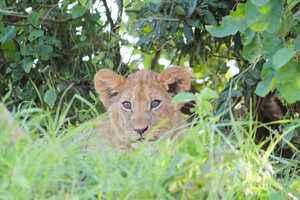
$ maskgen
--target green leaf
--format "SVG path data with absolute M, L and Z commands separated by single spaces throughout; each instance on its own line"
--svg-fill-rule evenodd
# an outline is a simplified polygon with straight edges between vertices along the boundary
M 294 41 L 294 46 L 297 52 L 299 52 L 300 50 L 300 39 Z
M 265 62 L 263 65 L 263 67 L 261 73 L 261 77 L 264 78 L 270 71 L 274 71 L 274 69 L 272 68 L 274 68 L 271 61 L 267 61 L 269 62 Z
M 28 57 L 25 57 L 22 61 L 23 68 L 26 73 L 29 73 L 31 69 L 32 68 L 34 63 L 32 58 Z
M 263 34 L 263 38 L 264 37 L 262 42 L 263 52 L 265 58 L 270 58 L 275 54 L 277 50 L 283 47 L 283 45 L 280 39 L 273 34 L 270 34 L 266 32 L 266 33 Z
M 54 89 L 51 89 L 47 90 L 47 91 L 44 96 L 44 100 L 46 104 L 47 103 L 50 107 L 51 108 L 53 108 L 54 105 L 57 97 L 56 91 Z
M 34 100 L 36 97 L 36 93 L 30 81 L 26 81 L 28 82 L 24 85 L 26 86 L 24 88 L 22 84 L 22 90 L 21 88 L 18 92 L 18 96 L 20 96 L 22 100 L 30 101 L 34 101 Z
M 114 68 L 114 64 L 113 64 L 112 60 L 109 59 L 105 59 L 104 62 L 108 67 L 108 68 L 113 69 Z
M 246 19 L 247 23 L 254 31 L 261 32 L 265 30 L 266 30 L 271 33 L 273 33 L 277 31 L 279 27 L 282 8 L 281 1 L 279 0 L 273 0 L 261 7 L 258 7 L 249 1 L 247 1 L 246 6 Z
M 80 37 L 80 41 L 84 41 L 88 38 L 84 35 L 83 35 Z
M 272 58 L 272 62 L 275 70 L 279 70 L 282 66 L 289 62 L 292 57 L 294 56 L 296 52 L 291 48 L 282 48 L 280 49 L 276 52 Z
M 215 91 L 211 89 L 206 87 L 206 89 L 205 87 L 202 91 L 201 89 L 200 95 L 202 100 L 206 100 L 217 99 L 218 97 L 218 93 Z
M 210 25 L 217 26 L 218 25 L 216 20 L 213 14 L 208 10 L 204 10 L 204 16 L 207 21 Z
M 35 30 L 31 32 L 29 36 L 29 41 L 32 41 L 44 35 L 44 34 L 43 30 Z
M 53 48 L 50 46 L 44 44 L 40 44 L 34 49 L 35 51 L 35 55 L 37 55 L 43 60 L 48 60 L 52 51 L 53 51 Z
M 192 15 L 197 5 L 197 0 L 189 0 L 188 13 L 187 15 L 190 16 Z
M 6 58 L 6 59 L 10 60 L 14 60 L 14 62 L 17 58 L 17 53 L 15 44 L 13 40 L 10 41 L 2 44 L 0 46 L 2 50 L 3 51 Z
M 175 13 L 180 16 L 185 16 L 186 14 L 185 10 L 183 10 L 185 9 L 178 5 L 176 6 L 175 7 Z
M 276 85 L 278 85 L 278 88 L 283 97 L 287 100 L 288 103 L 295 103 L 295 102 L 300 100 L 300 63 L 292 60 L 281 68 L 278 72 L 278 75 L 276 81 Z
M 0 35 L 1 37 L 0 42 L 3 43 L 1 44 L 6 43 L 10 41 L 16 37 L 15 27 L 13 26 L 8 26 L 5 32 L 1 35 Z
M 242 32 L 241 36 L 241 40 L 243 45 L 247 45 L 252 42 L 252 41 L 256 34 L 256 32 L 249 28 L 244 32 Z
M 245 17 L 246 13 L 246 8 L 244 3 L 239 3 L 237 6 L 236 10 L 232 12 L 231 10 L 231 15 L 236 18 L 243 17 Z
M 259 83 L 256 88 L 255 93 L 259 96 L 263 97 L 269 92 L 271 88 L 271 84 L 273 79 L 275 75 L 274 71 L 273 73 L 269 74 L 263 81 L 259 82 Z
M 256 35 L 253 40 L 249 44 L 244 46 L 243 49 L 243 57 L 252 63 L 254 63 L 257 58 L 260 57 L 261 53 L 261 45 L 260 40 L 258 36 L 259 35 Z
M 210 25 L 206 25 L 205 27 L 208 32 L 213 36 L 218 37 L 225 37 L 227 36 L 236 34 L 238 30 L 238 26 L 234 22 L 234 17 L 230 16 L 227 16 L 223 17 L 223 18 L 220 26 L 216 27 Z
M 139 46 L 145 43 L 151 39 L 152 39 L 153 35 L 153 32 L 152 32 L 147 35 L 142 37 L 137 41 L 136 45 Z
M 172 103 L 177 104 L 177 103 L 181 103 L 189 101 L 195 100 L 195 95 L 191 93 L 180 93 L 175 96 L 174 97 L 172 101 Z
M 257 6 L 263 6 L 269 2 L 271 0 L 251 0 L 252 3 Z
M 188 45 L 192 40 L 192 28 L 186 24 L 184 26 L 184 36 L 186 37 Z
M 73 19 L 80 17 L 84 15 L 87 10 L 85 7 L 78 5 L 77 5 L 73 7 L 71 11 L 72 13 L 72 18 L 75 18 Z
M 22 79 L 25 74 L 24 70 L 21 68 L 17 68 L 13 70 L 12 71 L 12 76 L 11 76 L 13 80 L 14 81 L 18 81 Z
M 37 26 L 39 25 L 39 16 L 37 12 L 33 11 L 29 14 L 28 20 L 32 25 L 36 27 Z

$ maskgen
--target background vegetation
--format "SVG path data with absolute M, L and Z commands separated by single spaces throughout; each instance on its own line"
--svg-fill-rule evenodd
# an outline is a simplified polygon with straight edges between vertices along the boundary
M 294 0 L 156 0 L 118 0 L 114 1 L 102 0 L 2 0 L 0 4 L 0 92 L 2 100 L 9 108 L 19 111 L 24 130 L 34 136 L 44 136 L 42 140 L 26 140 L 11 144 L 5 133 L 1 135 L 1 199 L 35 199 L 52 198 L 87 199 L 92 198 L 117 199 L 192 199 L 196 198 L 223 199 L 275 199 L 300 199 L 299 161 L 300 67 L 299 61 L 300 41 L 300 0 Z M 104 112 L 104 108 L 95 94 L 92 81 L 95 72 L 102 68 L 110 68 L 124 75 L 143 67 L 159 71 L 170 65 L 188 66 L 194 71 L 193 91 L 205 91 L 199 94 L 182 96 L 178 100 L 189 99 L 196 103 L 197 124 L 185 134 L 192 136 L 171 150 L 167 146 L 158 153 L 153 149 L 142 149 L 129 156 L 114 154 L 112 159 L 96 152 L 81 153 L 76 142 L 77 125 Z M 232 62 L 239 71 L 233 76 L 228 66 Z M 214 92 L 206 89 L 208 87 L 220 94 L 217 99 Z M 289 149 L 288 157 L 283 154 L 283 149 Z M 262 140 L 253 140 L 262 133 Z

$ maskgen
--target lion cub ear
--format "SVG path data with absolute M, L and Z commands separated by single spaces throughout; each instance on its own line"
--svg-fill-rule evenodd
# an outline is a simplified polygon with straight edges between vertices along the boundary
M 120 91 L 120 87 L 124 80 L 124 78 L 113 71 L 109 69 L 102 69 L 98 71 L 94 77 L 94 84 L 96 91 L 99 95 L 99 97 L 102 102 L 107 109 L 112 103 L 113 103 L 115 98 L 119 93 Z
M 160 73 L 158 77 L 159 80 L 167 91 L 168 92 L 172 94 L 172 96 L 176 95 L 178 93 L 185 92 L 189 90 L 190 88 L 191 82 L 190 78 L 191 76 L 188 72 L 183 69 L 179 67 L 173 67 L 169 68 Z

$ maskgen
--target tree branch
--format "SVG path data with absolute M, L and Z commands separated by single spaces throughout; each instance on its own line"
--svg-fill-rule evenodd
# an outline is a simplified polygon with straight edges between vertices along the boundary
M 50 9 L 47 13 L 45 17 L 39 17 L 39 20 L 42 22 L 51 22 L 61 24 L 59 23 L 64 23 L 75 20 L 79 19 L 83 16 L 76 18 L 74 18 L 70 17 L 59 20 L 50 18 L 47 18 L 47 16 L 52 9 Z M 4 10 L 0 9 L 0 13 L 1 13 L 5 16 L 9 16 L 21 19 L 26 19 L 30 16 L 26 15 L 20 14 L 13 12 L 8 12 Z M 30 24 L 30 23 L 19 24 L 10 22 L 8 22 L 6 20 L 5 24 L 16 26 L 26 26 Z
M 115 27 L 115 25 L 111 16 L 111 14 L 108 6 L 106 0 L 102 0 L 104 5 L 107 19 L 109 21 L 111 28 L 112 31 Z
M 118 31 L 120 27 L 119 24 L 120 26 L 122 18 L 123 10 L 123 0 L 117 0 L 118 8 L 118 16 L 116 22 L 114 23 L 118 25 L 115 27 L 114 26 L 114 30 L 112 31 L 118 32 Z

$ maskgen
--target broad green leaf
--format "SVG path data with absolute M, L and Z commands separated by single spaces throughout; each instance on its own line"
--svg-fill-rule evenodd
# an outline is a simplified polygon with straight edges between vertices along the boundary
M 269 2 L 271 0 L 251 0 L 252 3 L 257 6 L 263 6 Z
M 17 53 L 15 44 L 13 40 L 10 41 L 5 43 L 4 43 L 0 45 L 1 48 L 4 53 L 5 56 L 7 60 L 12 60 L 16 61 L 17 57 Z
M 273 34 L 264 33 L 263 36 L 264 37 L 262 41 L 263 53 L 265 58 L 270 58 L 275 54 L 277 50 L 283 47 L 283 45 L 280 39 Z
M 172 101 L 172 103 L 177 104 L 177 103 L 181 103 L 189 101 L 195 100 L 195 95 L 191 93 L 180 93 L 175 96 L 174 97 Z
M 153 35 L 153 32 L 150 33 L 146 36 L 141 37 L 137 42 L 136 45 L 139 46 L 147 42 L 151 39 L 152 39 Z
M 204 10 L 204 16 L 207 21 L 210 25 L 217 26 L 218 24 L 213 14 L 208 10 Z
M 35 30 L 31 32 L 29 36 L 29 41 L 32 41 L 44 35 L 44 34 L 43 30 Z
M 28 21 L 34 26 L 38 26 L 39 24 L 39 16 L 37 12 L 33 11 L 29 14 Z
M 184 36 L 186 37 L 188 45 L 192 40 L 192 28 L 186 24 L 184 26 Z
M 236 18 L 241 17 L 245 17 L 246 13 L 246 8 L 244 3 L 239 3 L 237 6 L 236 10 L 232 12 L 231 10 L 231 15 Z
M 104 62 L 108 67 L 108 68 L 113 69 L 114 68 L 114 64 L 113 64 L 112 60 L 109 59 L 105 59 Z
M 82 16 L 86 13 L 87 9 L 86 8 L 82 6 L 77 5 L 73 7 L 71 11 L 72 13 L 72 18 L 74 18 L 74 19 Z
M 289 82 L 283 85 L 279 85 L 279 87 L 278 88 L 283 97 L 284 97 L 289 104 L 295 103 L 295 102 L 300 100 L 300 92 L 297 91 L 300 91 L 300 79 L 298 79 L 297 82 Z M 297 74 L 299 78 L 300 74 Z
M 24 70 L 22 68 L 19 68 L 12 70 L 12 76 L 11 76 L 13 81 L 18 81 L 22 79 L 25 74 Z
M 184 16 L 186 15 L 186 13 L 183 7 L 182 7 L 178 5 L 176 6 L 175 7 L 175 12 L 177 15 Z
M 2 44 L 6 43 L 10 41 L 16 37 L 16 33 L 15 28 L 14 26 L 8 26 L 5 31 L 2 35 L 0 35 L 1 36 L 0 41 Z
M 299 52 L 300 50 L 300 39 L 294 41 L 294 46 L 297 52 Z
M 84 41 L 88 38 L 84 35 L 81 35 L 80 40 L 80 41 Z
M 261 73 L 261 77 L 264 78 L 270 71 L 274 71 L 274 69 L 272 68 L 274 68 L 271 61 L 267 61 L 269 62 L 265 62 L 263 65 L 263 67 Z
M 24 85 L 26 86 L 24 88 L 22 84 L 22 88 L 19 92 L 18 90 L 18 94 L 21 98 L 22 99 L 28 101 L 34 101 L 34 100 L 36 97 L 36 93 L 30 81 L 26 81 L 28 82 Z
M 293 103 L 300 100 L 300 63 L 293 60 L 281 67 L 276 76 L 274 79 L 275 83 L 283 97 L 287 100 L 288 103 Z
M 281 48 L 273 55 L 272 59 L 272 63 L 274 67 L 275 70 L 279 70 L 282 66 L 289 62 L 291 58 L 295 55 L 296 52 L 291 48 Z
M 43 44 L 39 44 L 34 50 L 35 55 L 39 55 L 37 56 L 39 57 L 43 60 L 48 60 L 50 56 L 50 54 L 53 50 L 53 48 L 51 46 Z
M 206 89 L 205 87 L 202 91 L 201 89 L 200 96 L 201 94 L 201 99 L 206 100 L 214 99 L 218 98 L 218 93 L 215 91 L 211 89 L 206 87 Z
M 275 72 L 274 72 L 270 74 L 260 82 L 259 83 L 256 88 L 255 93 L 259 96 L 263 97 L 269 92 L 271 88 L 271 84 L 273 79 L 275 75 Z
M 213 36 L 218 37 L 225 37 L 227 36 L 236 34 L 238 30 L 238 28 L 234 22 L 234 17 L 230 16 L 225 16 L 224 18 L 223 16 L 222 22 L 220 26 L 216 27 L 210 25 L 206 25 L 205 27 L 209 33 Z
M 247 45 L 252 42 L 252 41 L 256 34 L 256 32 L 249 28 L 244 32 L 242 32 L 241 36 L 241 40 L 243 45 Z
M 197 5 L 197 0 L 189 0 L 188 14 L 186 15 L 191 16 L 192 15 Z
M 254 63 L 257 58 L 260 57 L 261 53 L 261 43 L 259 38 L 257 34 L 249 44 L 244 46 L 243 49 L 243 57 L 252 63 Z
M 47 103 L 50 107 L 51 108 L 53 108 L 54 105 L 57 97 L 56 91 L 54 89 L 51 89 L 47 90 L 47 91 L 44 96 L 44 100 L 46 104 Z
M 92 7 L 93 3 L 93 1 L 91 0 L 79 0 L 80 4 L 87 8 L 88 9 L 90 9 Z
M 241 3 L 236 7 L 238 8 L 234 11 L 229 13 L 233 16 L 232 21 L 232 22 L 238 29 L 238 31 L 242 32 L 246 31 L 248 27 L 246 22 L 245 11 L 245 4 Z
M 280 24 L 280 20 L 282 8 L 281 1 L 279 0 L 273 0 L 268 2 L 268 3 L 261 7 L 258 7 L 249 1 L 246 4 L 246 19 L 247 23 L 254 31 L 261 32 L 265 30 L 266 30 L 271 33 L 273 33 L 277 31 Z
M 28 73 L 30 72 L 31 68 L 32 68 L 34 63 L 32 58 L 28 57 L 25 57 L 22 61 L 22 65 L 25 72 Z

